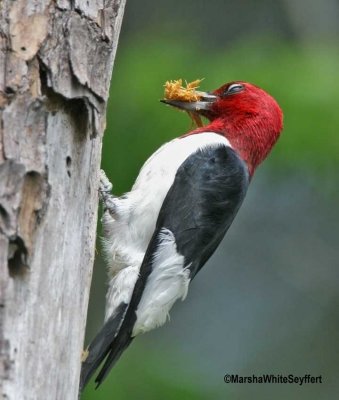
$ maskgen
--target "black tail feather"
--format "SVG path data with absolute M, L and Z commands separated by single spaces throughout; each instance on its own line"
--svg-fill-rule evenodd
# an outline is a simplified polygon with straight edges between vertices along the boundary
M 114 341 L 111 350 L 108 355 L 106 359 L 104 364 L 95 380 L 96 386 L 96 390 L 108 375 L 108 374 L 120 357 L 121 355 L 127 348 L 129 346 L 133 339 L 128 332 L 119 332 Z
M 128 304 L 121 303 L 118 308 L 116 313 L 110 318 L 107 321 L 91 343 L 88 349 L 88 355 L 86 359 L 82 364 L 80 380 L 80 391 L 82 391 L 96 370 L 105 358 L 110 352 L 112 353 L 112 345 L 115 341 L 115 339 L 118 335 L 122 323 L 127 309 Z M 107 361 L 105 361 L 104 368 L 107 363 Z

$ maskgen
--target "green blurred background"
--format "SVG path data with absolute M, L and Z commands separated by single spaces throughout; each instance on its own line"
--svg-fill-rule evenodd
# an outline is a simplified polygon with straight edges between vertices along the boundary
M 277 99 L 285 113 L 284 133 L 269 158 L 257 172 L 242 208 L 220 248 L 196 278 L 185 303 L 175 304 L 170 321 L 162 328 L 136 339 L 113 370 L 105 383 L 96 392 L 92 382 L 83 394 L 83 400 L 167 399 L 333 399 L 339 396 L 339 379 L 337 373 L 339 361 L 338 285 L 339 279 L 338 212 L 339 118 L 339 4 L 338 0 L 210 1 L 187 0 L 183 1 L 128 0 L 112 80 L 103 151 L 103 167 L 114 184 L 115 195 L 128 191 L 144 161 L 161 144 L 189 130 L 192 125 L 187 116 L 161 104 L 164 82 L 169 79 L 183 78 L 189 81 L 204 77 L 201 90 L 211 90 L 230 80 L 246 80 L 263 87 Z M 246 375 L 268 373 L 322 376 L 323 384 L 302 386 L 292 385 L 225 385 L 222 377 L 227 373 Z M 100 243 L 95 267 L 89 308 L 87 342 L 94 336 L 102 324 L 106 286 L 104 265 L 100 257 Z

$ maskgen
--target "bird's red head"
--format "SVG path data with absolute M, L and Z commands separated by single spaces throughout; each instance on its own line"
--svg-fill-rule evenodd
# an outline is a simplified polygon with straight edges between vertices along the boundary
M 196 134 L 207 131 L 214 132 L 221 134 L 227 138 L 233 147 L 247 163 L 251 176 L 259 164 L 264 160 L 277 140 L 282 130 L 283 124 L 283 114 L 278 104 L 273 97 L 260 88 L 252 84 L 240 81 L 226 83 L 218 89 L 208 93 L 200 92 L 202 97 L 200 101 L 194 102 L 168 102 L 172 105 L 204 116 L 209 120 L 208 124 L 187 134 Z

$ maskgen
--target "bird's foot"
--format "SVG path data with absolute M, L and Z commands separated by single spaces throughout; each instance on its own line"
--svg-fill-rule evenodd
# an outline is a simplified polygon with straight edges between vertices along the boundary
M 113 186 L 106 175 L 106 173 L 101 168 L 100 173 L 100 180 L 99 193 L 100 195 L 105 194 L 110 194 L 113 188 Z
M 100 199 L 102 202 L 104 207 L 104 211 L 108 211 L 112 216 L 115 215 L 116 211 L 116 207 L 115 202 L 116 197 L 111 193 L 113 186 L 112 184 L 107 177 L 104 171 L 100 169 L 100 176 L 99 195 Z

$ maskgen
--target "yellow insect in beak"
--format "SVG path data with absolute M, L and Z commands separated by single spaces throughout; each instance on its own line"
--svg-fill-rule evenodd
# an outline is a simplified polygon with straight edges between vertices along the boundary
M 204 110 L 208 110 L 212 102 L 216 100 L 216 96 L 203 92 L 197 90 L 202 80 L 203 79 L 198 79 L 192 82 L 185 82 L 185 87 L 181 78 L 177 80 L 169 81 L 165 82 L 164 98 L 161 102 L 175 107 L 181 110 L 186 111 L 192 120 L 194 125 L 198 127 L 204 126 L 200 115 Z

